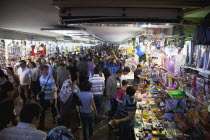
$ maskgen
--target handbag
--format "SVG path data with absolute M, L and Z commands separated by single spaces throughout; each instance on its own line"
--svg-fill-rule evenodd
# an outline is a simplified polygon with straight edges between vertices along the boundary
M 45 95 L 45 92 L 44 92 L 46 88 L 46 86 L 50 77 L 51 76 L 49 76 L 46 83 L 44 87 L 45 88 L 41 90 L 38 94 L 38 95 L 40 99 L 44 99 Z

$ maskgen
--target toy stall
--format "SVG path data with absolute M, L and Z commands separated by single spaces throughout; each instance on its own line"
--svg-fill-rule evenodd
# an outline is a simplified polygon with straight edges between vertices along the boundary
M 144 75 L 148 81 L 147 84 L 143 83 L 137 86 L 136 98 L 138 99 L 136 115 L 136 125 L 134 129 L 136 139 L 151 139 L 155 140 L 164 139 L 181 139 L 186 140 L 190 139 L 201 140 L 206 140 L 210 139 L 210 66 L 210 45 L 197 45 L 193 43 L 193 39 L 188 37 L 178 38 L 165 38 L 165 45 L 151 49 L 150 56 L 147 56 L 146 63 L 147 61 L 149 65 L 154 66 L 155 71 L 151 75 L 151 68 L 145 66 L 142 71 L 148 74 Z M 154 60 L 151 56 L 155 54 L 157 56 Z

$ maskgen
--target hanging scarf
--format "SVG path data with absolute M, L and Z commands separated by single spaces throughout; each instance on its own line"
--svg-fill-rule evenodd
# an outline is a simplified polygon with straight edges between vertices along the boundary
M 61 90 L 59 94 L 60 100 L 65 104 L 73 92 L 79 92 L 79 88 L 74 84 L 74 85 L 71 86 L 73 87 L 69 87 L 69 83 L 73 84 L 71 83 L 73 82 L 69 79 L 65 80 L 62 86 Z

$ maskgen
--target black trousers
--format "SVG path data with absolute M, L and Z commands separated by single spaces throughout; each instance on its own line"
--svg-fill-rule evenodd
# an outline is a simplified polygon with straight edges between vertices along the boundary
M 52 116 L 54 121 L 57 114 L 55 106 L 55 99 L 52 104 L 50 104 L 50 100 L 40 100 L 40 105 L 41 105 L 43 109 L 41 113 L 39 125 L 39 128 L 44 128 L 45 124 L 44 126 L 45 120 L 45 113 L 46 111 L 50 106 L 51 110 Z

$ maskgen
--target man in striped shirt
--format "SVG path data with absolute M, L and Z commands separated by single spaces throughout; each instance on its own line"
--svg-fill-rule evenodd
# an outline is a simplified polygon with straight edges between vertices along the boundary
M 128 140 L 132 139 L 133 136 L 132 135 L 133 129 L 135 125 L 135 116 L 137 100 L 136 101 L 135 95 L 134 97 L 136 91 L 133 86 L 128 86 L 126 90 L 126 95 L 123 96 L 123 102 L 119 111 L 120 111 L 120 115 L 119 119 L 116 119 L 112 120 L 113 125 L 118 125 L 119 123 L 120 133 L 120 140 Z
M 99 70 L 98 68 L 94 68 L 94 74 L 89 80 L 92 84 L 92 86 L 91 91 L 94 96 L 94 100 L 98 114 L 100 113 L 102 101 L 103 99 L 103 94 L 105 86 L 105 83 L 103 78 L 99 76 Z M 98 120 L 97 117 L 96 120 Z
M 42 106 L 43 110 L 40 117 L 39 129 L 43 130 L 44 128 L 45 112 L 49 106 L 50 108 L 51 106 L 51 112 L 53 117 L 53 121 L 55 118 L 57 113 L 56 112 L 55 105 L 57 101 L 57 88 L 54 80 L 52 76 L 49 75 L 48 65 L 47 67 L 47 65 L 43 65 L 41 69 L 42 71 L 42 75 L 39 80 L 40 80 L 40 86 L 41 86 L 43 91 L 45 94 L 43 99 L 40 99 L 40 105 Z M 46 88 L 45 86 L 46 83 Z

